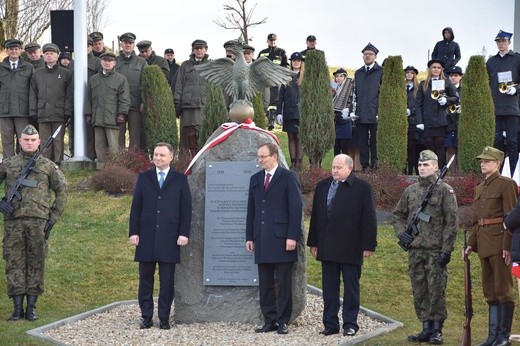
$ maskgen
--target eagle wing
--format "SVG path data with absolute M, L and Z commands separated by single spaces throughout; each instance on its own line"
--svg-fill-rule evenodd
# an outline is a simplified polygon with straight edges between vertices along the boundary
M 220 58 L 220 59 L 209 61 L 205 64 L 195 65 L 195 69 L 199 72 L 202 77 L 211 82 L 222 87 L 225 93 L 229 95 L 233 95 L 236 88 L 236 82 L 233 75 L 233 69 L 234 61 L 229 58 Z
M 250 85 L 253 90 L 253 97 L 255 93 L 268 87 L 273 87 L 282 85 L 291 80 L 294 72 L 287 68 L 275 64 L 265 57 L 261 57 L 250 65 Z

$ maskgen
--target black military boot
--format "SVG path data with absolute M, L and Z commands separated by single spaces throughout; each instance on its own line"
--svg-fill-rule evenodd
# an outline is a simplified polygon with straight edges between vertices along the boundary
M 510 346 L 511 344 L 510 340 L 511 328 L 513 318 L 514 308 L 514 303 L 505 303 L 500 305 L 500 315 L 499 320 L 498 335 L 496 341 L 491 345 L 496 346 Z
M 24 295 L 15 295 L 14 297 L 13 295 L 14 309 L 12 314 L 8 319 L 8 321 L 16 321 L 24 317 L 24 313 L 23 306 Z
M 419 334 L 415 335 L 409 335 L 407 339 L 408 341 L 413 342 L 429 342 L 432 331 L 432 327 L 433 321 L 429 320 L 426 321 L 423 321 L 423 329 Z
M 442 320 L 440 321 L 434 321 L 433 324 L 432 331 L 431 335 L 429 339 L 429 344 L 439 345 L 443 344 L 442 330 L 443 326 L 443 322 Z
M 500 309 L 500 305 L 496 304 L 490 304 L 489 307 L 489 322 L 488 329 L 489 327 L 488 338 L 482 343 L 478 345 L 480 346 L 492 346 L 494 342 L 495 342 L 498 335 L 499 317 Z
M 35 313 L 36 306 L 35 306 L 38 296 L 34 295 L 27 295 L 27 304 L 25 316 L 26 320 L 30 321 L 34 321 L 38 318 L 37 317 Z

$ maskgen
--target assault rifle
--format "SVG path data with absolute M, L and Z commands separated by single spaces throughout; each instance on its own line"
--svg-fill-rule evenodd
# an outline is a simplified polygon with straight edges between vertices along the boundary
M 37 187 L 37 182 L 27 179 L 27 177 L 33 169 L 35 165 L 38 158 L 42 155 L 43 151 L 51 145 L 53 141 L 58 135 L 63 127 L 66 127 L 69 121 L 64 125 L 60 125 L 56 130 L 52 136 L 48 138 L 25 164 L 22 169 L 14 184 L 10 188 L 6 195 L 0 202 L 0 211 L 8 217 L 14 210 L 11 202 L 15 197 L 21 201 L 22 197 L 19 191 L 22 186 Z
M 465 321 L 463 325 L 463 333 L 461 341 L 461 346 L 471 346 L 471 327 L 470 323 L 473 316 L 472 297 L 472 287 L 470 269 L 470 262 L 468 254 L 464 253 L 463 257 L 464 261 L 464 281 L 465 303 L 465 309 L 464 313 L 465 317 Z M 467 233 L 468 232 L 464 231 L 464 252 L 467 247 Z
M 423 211 L 428 203 L 432 195 L 433 191 L 437 185 L 440 181 L 446 174 L 450 166 L 454 162 L 455 155 L 453 155 L 447 165 L 443 167 L 434 183 L 431 184 L 428 188 L 418 207 L 412 216 L 406 230 L 403 235 L 399 236 L 399 240 L 398 243 L 404 251 L 408 251 L 410 245 L 413 241 L 415 237 L 419 234 L 419 230 L 417 224 L 421 221 L 428 223 L 431 221 L 431 216 L 427 214 Z

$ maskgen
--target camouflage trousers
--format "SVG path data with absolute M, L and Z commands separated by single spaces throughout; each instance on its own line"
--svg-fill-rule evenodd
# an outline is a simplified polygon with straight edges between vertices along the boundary
M 440 250 L 409 249 L 409 271 L 416 314 L 420 321 L 425 321 L 429 320 L 436 321 L 442 321 L 447 318 L 447 314 L 445 294 L 448 276 L 446 268 L 440 268 L 438 261 Z
M 33 295 L 40 295 L 44 290 L 44 269 L 46 250 L 46 244 L 44 238 L 44 227 L 46 223 L 46 219 L 32 218 L 19 218 L 4 221 L 3 257 L 6 262 L 5 270 L 7 281 L 7 288 L 9 296 L 28 294 Z

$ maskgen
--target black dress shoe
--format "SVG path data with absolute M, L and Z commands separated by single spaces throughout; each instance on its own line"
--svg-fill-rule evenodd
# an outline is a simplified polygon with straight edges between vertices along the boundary
M 343 331 L 343 335 L 346 336 L 353 336 L 358 332 L 356 331 L 352 328 L 347 328 Z
M 278 326 L 278 330 L 277 333 L 280 334 L 287 334 L 289 333 L 288 326 L 285 324 L 281 324 Z
M 160 329 L 169 330 L 171 328 L 168 320 L 166 319 L 162 320 L 160 320 L 160 324 L 159 327 Z
M 144 317 L 141 322 L 140 325 L 140 329 L 148 329 L 152 327 L 153 326 L 153 322 L 151 317 Z
M 339 328 L 337 329 L 326 327 L 319 333 L 319 334 L 327 336 L 329 335 L 338 334 L 339 332 Z
M 265 333 L 274 331 L 278 330 L 278 326 L 275 322 L 274 324 L 265 324 L 260 328 L 255 329 L 255 332 L 258 333 Z

